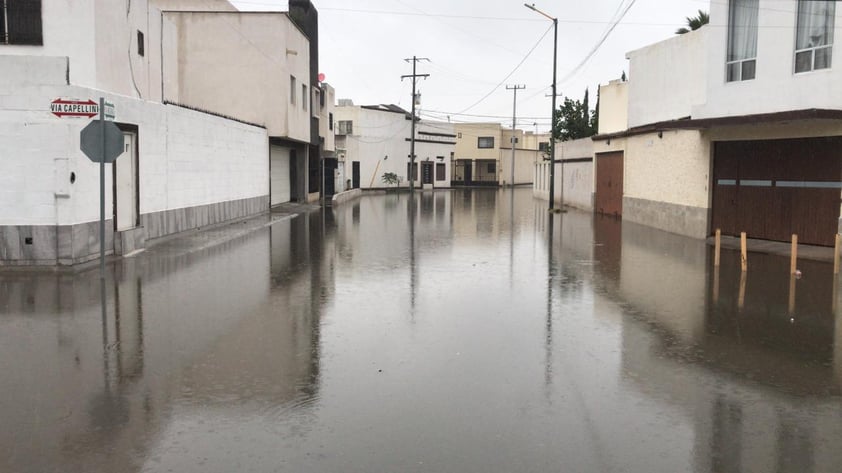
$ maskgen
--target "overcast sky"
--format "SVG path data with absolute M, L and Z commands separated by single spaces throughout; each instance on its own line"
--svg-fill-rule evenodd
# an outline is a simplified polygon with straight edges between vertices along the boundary
M 518 0 L 313 0 L 320 16 L 320 68 L 328 83 L 336 88 L 338 98 L 349 98 L 359 105 L 394 103 L 410 109 L 411 84 L 399 76 L 411 73 L 411 65 L 403 60 L 414 55 L 429 58 L 430 62 L 419 63 L 417 72 L 432 74 L 427 80 L 418 82 L 424 116 L 459 121 L 492 121 L 511 124 L 512 104 L 512 91 L 505 89 L 505 85 L 523 84 L 528 88 L 518 92 L 518 127 L 533 131 L 536 121 L 540 130 L 548 129 L 551 103 L 549 95 L 552 82 L 552 22 L 527 8 Z M 686 23 L 685 17 L 695 15 L 699 9 L 709 10 L 709 0 L 614 0 L 566 1 L 538 0 L 534 6 L 559 18 L 558 58 L 559 93 L 581 99 L 587 86 L 591 91 L 591 106 L 595 106 L 597 85 L 618 78 L 628 67 L 625 52 L 672 37 L 676 29 Z M 241 10 L 287 10 L 287 0 L 230 0 Z M 576 68 L 588 55 L 621 11 L 629 7 L 627 14 L 584 67 Z M 522 65 L 504 81 L 522 60 Z

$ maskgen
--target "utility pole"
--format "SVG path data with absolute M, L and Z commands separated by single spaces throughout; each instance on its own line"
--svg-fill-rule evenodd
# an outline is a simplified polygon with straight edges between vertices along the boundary
M 411 75 L 404 75 L 400 77 L 402 81 L 407 78 L 412 78 L 412 101 L 411 124 L 410 155 L 409 180 L 410 193 L 414 193 L 414 185 L 415 157 L 415 145 L 416 109 L 416 103 L 417 99 L 416 86 L 418 78 L 427 78 L 431 74 L 417 74 L 416 71 L 417 62 L 424 61 L 430 62 L 429 58 L 419 58 L 414 56 L 411 58 L 403 59 L 407 62 L 412 62 L 413 71 Z
M 516 131 L 517 91 L 525 89 L 526 85 L 518 85 L 510 86 L 506 85 L 506 90 L 513 90 L 513 109 L 512 128 L 511 145 L 512 149 L 511 164 L 511 175 L 510 186 L 513 188 L 515 184 L 515 161 L 516 153 L 515 149 L 516 139 L 515 133 Z

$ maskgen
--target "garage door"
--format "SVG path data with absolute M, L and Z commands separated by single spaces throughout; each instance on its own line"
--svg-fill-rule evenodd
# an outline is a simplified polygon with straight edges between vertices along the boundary
M 275 205 L 291 201 L 290 190 L 290 154 L 289 149 L 276 146 L 270 146 L 270 152 L 271 196 L 270 201 L 271 205 Z
M 752 238 L 782 241 L 789 241 L 793 233 L 799 235 L 799 243 L 832 246 L 837 232 L 842 184 L 842 137 L 823 138 L 726 142 L 716 142 L 714 149 L 714 166 L 712 232 L 719 228 L 725 234 L 738 236 L 743 230 Z
M 597 170 L 595 204 L 595 208 L 598 213 L 609 215 L 613 215 L 618 217 L 622 215 L 623 184 L 624 174 L 624 152 L 607 153 L 597 154 Z

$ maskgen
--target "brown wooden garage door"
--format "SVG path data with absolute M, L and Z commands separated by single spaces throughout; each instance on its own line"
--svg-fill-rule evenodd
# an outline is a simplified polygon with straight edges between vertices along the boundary
M 623 186 L 624 168 L 624 152 L 607 153 L 597 154 L 596 174 L 596 184 L 595 207 L 597 212 L 602 214 L 613 215 L 618 217 L 622 215 Z
M 799 241 L 806 244 L 832 246 L 837 232 L 842 184 L 842 137 L 726 142 L 716 142 L 714 149 L 713 209 L 711 232 L 719 227 L 725 235 L 737 235 L 744 230 L 750 238 L 789 241 L 793 233 L 799 235 Z

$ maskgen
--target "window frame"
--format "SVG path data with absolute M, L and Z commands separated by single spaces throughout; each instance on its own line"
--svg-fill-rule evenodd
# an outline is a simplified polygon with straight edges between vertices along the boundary
M 726 40 L 725 83 L 732 83 L 741 82 L 756 79 L 757 65 L 757 50 L 753 57 L 733 60 L 727 60 L 731 50 L 732 34 L 733 6 L 739 0 L 729 0 L 727 4 L 728 8 L 728 22 L 726 26 L 727 35 Z M 730 70 L 733 65 L 738 65 L 737 71 L 738 73 L 737 78 L 731 79 Z M 746 68 L 750 63 L 753 67 L 753 71 L 751 77 L 745 77 Z M 755 35 L 759 38 L 759 31 L 755 31 Z M 758 18 L 760 14 L 758 1 Z
M 2 23 L 2 29 L 0 33 L 0 46 L 6 45 L 15 46 L 43 46 L 43 4 L 42 0 L 17 0 L 17 8 L 9 8 L 10 0 L 0 0 L 0 23 Z M 30 31 L 25 28 L 18 29 L 13 26 L 20 26 L 20 23 L 25 20 L 29 21 L 23 23 L 32 28 Z M 20 17 L 16 17 L 17 23 L 9 19 L 13 12 L 19 13 Z M 32 12 L 31 18 L 23 14 Z
M 798 49 L 799 22 L 803 0 L 796 0 L 795 29 L 795 33 L 792 70 L 794 75 L 805 74 L 818 71 L 829 70 L 833 68 L 833 49 L 835 38 L 835 33 L 832 41 L 828 44 Z M 806 52 L 810 52 L 810 68 L 802 71 L 798 71 L 798 55 Z M 816 68 L 816 53 L 821 50 L 828 50 L 828 61 L 826 67 Z M 832 22 L 831 31 L 836 28 L 835 22 L 836 16 L 835 3 L 834 6 L 834 11 L 830 18 Z
M 290 104 L 294 106 L 297 105 L 297 93 L 298 95 L 297 86 L 297 81 L 295 76 L 290 75 Z
M 477 140 L 477 148 L 480 149 L 494 149 L 495 147 L 495 140 L 493 136 L 484 136 L 482 137 L 478 137 Z M 485 147 L 483 144 L 483 140 L 490 140 L 490 146 L 486 143 Z
M 308 111 L 309 93 L 307 84 L 302 84 L 302 108 L 304 111 Z

